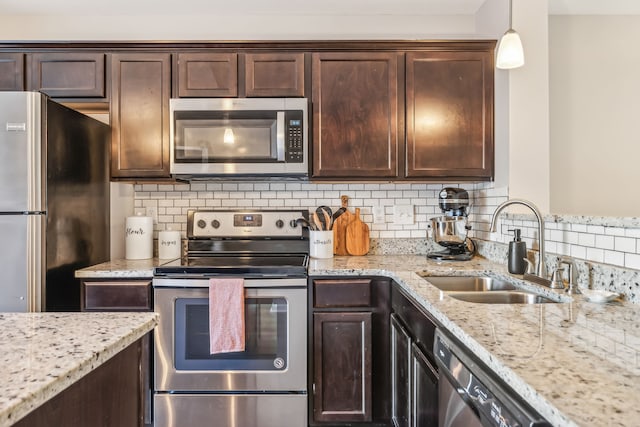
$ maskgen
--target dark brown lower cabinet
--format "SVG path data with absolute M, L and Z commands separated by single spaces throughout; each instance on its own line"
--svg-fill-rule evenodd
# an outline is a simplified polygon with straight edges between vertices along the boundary
M 153 311 L 152 292 L 152 280 L 147 278 L 132 279 L 110 279 L 106 280 L 86 279 L 81 281 L 81 310 L 87 312 L 93 312 L 116 311 L 120 312 Z M 141 384 L 138 397 L 140 401 L 143 426 L 152 426 L 152 388 L 151 365 L 152 361 L 151 344 L 151 334 L 147 334 L 141 341 L 141 354 L 139 369 Z
M 142 407 L 141 402 L 138 398 L 141 394 L 140 365 L 142 358 L 142 339 L 132 344 L 106 362 L 16 423 L 14 427 L 88 426 L 95 427 L 137 427 L 142 425 Z
M 341 277 L 310 278 L 310 291 L 311 305 L 309 363 L 310 416 L 309 426 L 344 427 L 348 426 L 379 427 L 390 425 L 391 404 L 390 395 L 391 385 L 389 327 L 390 297 L 390 279 L 379 277 Z
M 393 427 L 438 427 L 438 384 L 439 378 L 434 356 L 432 351 L 435 331 L 437 327 L 434 321 L 394 285 L 392 289 L 391 338 L 391 393 L 392 411 L 391 418 Z
M 371 332 L 371 312 L 353 312 L 351 313 L 317 313 L 313 315 L 314 331 L 314 376 L 315 380 L 314 401 L 314 420 L 319 421 L 372 421 L 371 395 L 372 391 L 371 364 L 372 359 Z

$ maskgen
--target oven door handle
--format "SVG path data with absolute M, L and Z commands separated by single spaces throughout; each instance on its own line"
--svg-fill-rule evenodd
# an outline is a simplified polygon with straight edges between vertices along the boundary
M 153 287 L 182 288 L 209 288 L 209 278 L 198 278 L 156 277 L 153 280 Z M 300 278 L 274 279 L 268 279 L 244 279 L 244 288 L 278 288 L 301 287 L 307 287 L 306 278 Z

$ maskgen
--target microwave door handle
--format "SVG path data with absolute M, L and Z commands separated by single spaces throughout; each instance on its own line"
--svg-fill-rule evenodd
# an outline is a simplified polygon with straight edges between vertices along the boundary
M 276 147 L 277 161 L 283 162 L 285 159 L 285 113 L 286 112 L 282 111 L 277 112 L 276 133 Z

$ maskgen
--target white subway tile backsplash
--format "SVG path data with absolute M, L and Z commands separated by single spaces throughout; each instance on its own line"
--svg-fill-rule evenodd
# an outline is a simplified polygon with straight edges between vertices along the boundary
M 632 238 L 622 237 L 615 237 L 614 245 L 614 249 L 619 252 L 624 252 L 635 253 L 636 249 L 636 239 Z
M 441 215 L 438 200 L 438 192 L 447 185 L 468 189 L 473 204 L 469 212 L 470 236 L 476 239 L 507 243 L 513 239 L 509 229 L 520 228 L 528 248 L 538 250 L 537 224 L 531 215 L 509 215 L 501 216 L 497 233 L 489 233 L 489 224 L 496 207 L 508 199 L 508 188 L 496 187 L 494 183 L 436 184 L 412 183 L 353 183 L 349 184 L 297 182 L 195 182 L 191 184 L 138 184 L 134 186 L 134 209 L 144 209 L 149 206 L 158 207 L 158 231 L 169 227 L 186 231 L 186 211 L 191 208 L 226 209 L 251 208 L 271 208 L 314 209 L 321 204 L 337 209 L 340 205 L 340 195 L 348 195 L 351 210 L 359 206 L 364 221 L 369 224 L 372 239 L 430 239 L 430 218 Z M 640 227 L 616 222 L 611 225 L 601 219 L 595 223 L 572 221 L 565 217 L 545 216 L 547 250 L 549 254 L 567 255 L 589 261 L 640 270 Z M 393 221 L 393 205 L 414 205 L 414 224 L 396 226 Z M 372 207 L 384 206 L 385 224 L 373 224 Z
M 625 267 L 629 268 L 634 269 L 640 270 L 640 255 L 636 254 L 625 253 Z
M 595 235 L 584 232 L 585 233 L 579 233 L 578 238 L 578 244 L 582 246 L 591 247 L 595 246 Z
M 624 253 L 609 250 L 605 250 L 604 253 L 604 263 L 620 266 L 624 266 Z
M 610 249 L 610 250 L 614 249 L 614 237 L 612 236 L 596 235 L 595 238 L 595 245 L 597 248 L 606 249 Z
M 603 263 L 604 261 L 604 251 L 603 249 L 593 248 L 587 248 L 586 259 L 596 262 Z

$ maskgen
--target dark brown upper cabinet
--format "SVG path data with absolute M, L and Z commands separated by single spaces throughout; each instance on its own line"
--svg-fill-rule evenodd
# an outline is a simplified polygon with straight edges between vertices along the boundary
M 178 97 L 238 97 L 238 53 L 177 53 L 174 66 L 176 77 L 174 94 Z
M 406 54 L 406 177 L 411 178 L 459 179 L 464 180 L 489 180 L 493 175 L 494 164 L 493 123 L 494 84 L 493 63 L 493 47 L 484 51 L 458 51 L 410 52 Z
M 386 179 L 398 177 L 398 166 L 399 115 L 398 110 L 398 58 L 401 54 L 393 52 L 328 52 L 312 54 L 313 146 L 313 161 L 312 178 Z
M 304 97 L 304 71 L 305 67 L 304 58 L 304 53 L 248 53 L 244 55 L 245 63 L 245 88 L 247 97 Z
M 169 103 L 171 87 L 171 53 L 113 53 L 112 58 L 111 74 L 112 82 L 111 106 L 112 141 L 111 150 L 111 167 L 112 179 L 169 178 Z
M 0 52 L 0 91 L 20 91 L 24 90 L 24 59 L 25 55 L 22 53 L 16 53 Z
M 64 52 L 44 52 L 29 54 L 27 59 L 28 63 L 27 70 L 28 75 L 27 82 L 28 90 L 40 91 L 54 98 L 105 98 L 106 94 L 105 75 L 105 54 L 85 52 L 80 53 Z

